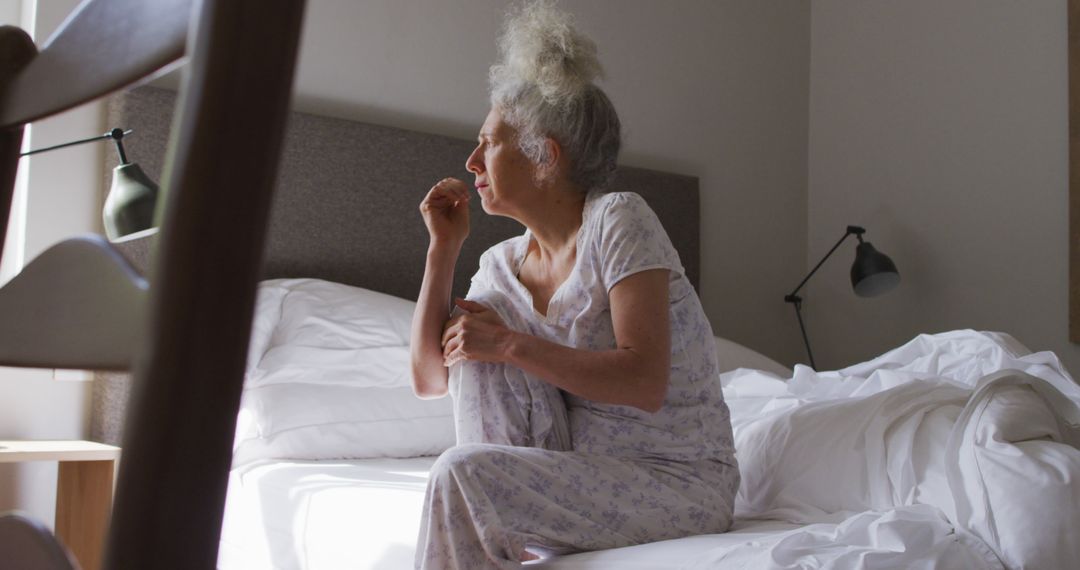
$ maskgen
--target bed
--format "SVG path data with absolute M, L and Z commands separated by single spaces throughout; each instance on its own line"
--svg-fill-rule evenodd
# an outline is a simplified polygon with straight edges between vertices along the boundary
M 732 414 L 743 481 L 732 532 L 603 551 L 551 557 L 529 564 L 546 568 L 894 568 L 1058 568 L 1080 559 L 1080 544 L 1067 538 L 1080 524 L 1080 390 L 1052 353 L 1033 353 L 1007 334 L 954 330 L 918 338 L 878 358 L 838 371 L 819 373 L 799 365 L 793 371 L 727 340 L 717 339 L 724 388 Z M 462 163 L 473 143 L 463 140 L 298 113 L 292 114 L 273 209 L 255 317 L 218 560 L 219 568 L 410 568 L 428 467 L 453 442 L 451 410 L 447 400 L 421 401 L 412 397 L 407 376 L 408 322 L 421 275 L 426 236 L 416 206 L 432 181 L 452 174 L 469 180 Z M 644 195 L 668 230 L 696 287 L 698 272 L 698 185 L 693 177 L 623 168 L 616 186 Z M 153 177 L 159 173 L 174 102 L 169 90 L 141 88 L 118 96 L 110 106 L 110 124 L 136 129 L 129 152 Z M 118 442 L 127 386 L 124 377 L 104 374 L 95 385 L 93 429 L 95 439 Z M 522 230 L 514 222 L 475 214 L 473 230 L 455 277 L 455 291 L 462 294 L 482 249 Z M 121 244 L 137 267 L 151 263 L 152 236 Z

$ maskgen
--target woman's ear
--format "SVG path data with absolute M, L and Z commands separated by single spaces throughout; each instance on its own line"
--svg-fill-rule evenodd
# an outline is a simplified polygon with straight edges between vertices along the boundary
M 544 138 L 544 150 L 542 160 L 537 169 L 537 178 L 549 184 L 554 181 L 557 176 L 562 156 L 562 150 L 557 141 L 550 137 Z
M 546 137 L 544 140 L 545 150 L 545 162 L 544 166 L 554 168 L 558 163 L 562 153 L 561 148 L 557 141 L 550 137 Z

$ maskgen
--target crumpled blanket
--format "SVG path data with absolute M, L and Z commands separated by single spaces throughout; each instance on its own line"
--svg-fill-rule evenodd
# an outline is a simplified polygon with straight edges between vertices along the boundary
M 1080 543 L 1068 537 L 1080 524 L 1080 389 L 1051 352 L 1032 353 L 1006 334 L 955 331 L 922 336 L 876 359 L 841 370 L 819 373 L 800 365 L 788 381 L 760 371 L 738 370 L 721 376 L 733 423 L 743 483 L 736 502 L 737 518 L 780 520 L 807 525 L 763 540 L 707 551 L 686 568 L 740 567 L 757 568 L 1066 568 L 1080 560 Z

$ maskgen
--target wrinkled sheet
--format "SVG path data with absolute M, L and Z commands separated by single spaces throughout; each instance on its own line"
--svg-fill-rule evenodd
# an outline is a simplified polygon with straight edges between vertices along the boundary
M 800 365 L 788 381 L 760 371 L 738 370 L 721 376 L 732 417 L 743 482 L 736 504 L 736 518 L 777 520 L 806 525 L 753 543 L 707 549 L 683 568 L 745 567 L 760 568 L 969 568 L 1070 567 L 1080 555 L 1067 533 L 1080 526 L 1080 453 L 1077 449 L 1080 389 L 1051 352 L 1032 353 L 1006 334 L 957 331 L 923 336 L 876 359 L 838 371 L 819 373 Z
M 709 549 L 682 568 L 742 568 L 760 570 L 816 568 L 847 569 L 896 568 L 931 570 L 944 568 L 961 569 L 1002 568 L 995 556 L 978 543 L 966 543 L 954 533 L 951 526 L 936 509 L 925 505 L 882 512 L 868 511 L 853 515 L 839 523 L 815 523 L 785 532 L 770 534 L 758 540 L 727 547 Z

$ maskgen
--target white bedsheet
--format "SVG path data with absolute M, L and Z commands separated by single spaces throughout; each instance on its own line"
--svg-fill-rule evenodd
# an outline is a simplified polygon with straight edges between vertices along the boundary
M 1080 390 L 1051 353 L 1031 354 L 1008 336 L 965 331 L 923 336 L 875 360 L 836 372 L 818 373 L 801 366 L 787 382 L 765 372 L 742 370 L 723 375 L 743 476 L 733 532 L 548 559 L 529 565 L 555 570 L 617 568 L 835 568 L 1065 568 L 1080 560 L 1080 543 L 1066 539 L 1070 529 L 1080 528 Z M 410 569 L 428 470 L 434 458 L 411 459 L 373 459 L 344 462 L 277 462 L 257 464 L 234 471 L 230 483 L 219 565 L 224 570 L 274 568 L 335 569 Z
M 321 570 L 410 570 L 428 470 L 434 457 L 399 460 L 373 459 L 344 462 L 267 462 L 234 473 L 230 483 L 218 568 L 225 570 L 294 569 Z M 678 539 L 625 548 L 557 557 L 527 565 L 546 570 L 596 570 L 607 569 L 648 570 L 684 568 L 748 568 L 761 569 L 822 567 L 845 568 L 993 568 L 972 556 L 953 536 L 941 536 L 946 526 L 935 519 L 934 511 L 916 509 L 886 513 L 863 513 L 846 522 L 806 525 L 773 520 L 737 519 L 731 532 Z
M 265 462 L 234 471 L 230 481 L 218 566 L 223 570 L 291 569 L 324 570 L 402 570 L 411 569 L 428 470 L 436 457 L 407 459 L 372 459 L 334 462 L 288 461 Z M 677 568 L 703 553 L 772 541 L 803 525 L 774 521 L 738 520 L 732 532 L 721 535 L 698 536 L 626 548 L 554 558 L 530 566 L 554 570 L 644 569 Z

